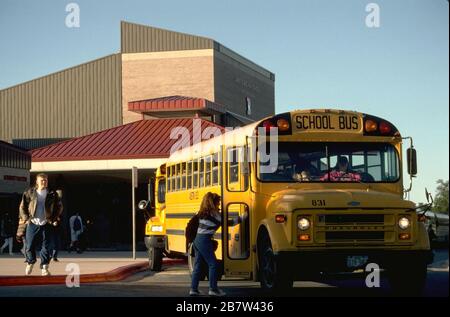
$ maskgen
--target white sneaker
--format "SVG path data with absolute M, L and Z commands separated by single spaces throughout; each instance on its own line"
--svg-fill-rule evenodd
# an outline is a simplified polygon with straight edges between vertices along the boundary
M 213 296 L 225 296 L 226 294 L 225 292 L 220 289 L 212 290 L 211 288 L 208 293 L 208 295 Z
M 27 264 L 25 272 L 26 275 L 30 275 L 32 272 L 34 264 Z
M 40 275 L 45 276 L 49 276 L 50 274 L 50 272 L 48 270 L 48 265 L 43 265 L 41 272 L 42 274 Z
M 203 294 L 200 292 L 200 291 L 191 289 L 189 292 L 189 296 L 199 296 Z

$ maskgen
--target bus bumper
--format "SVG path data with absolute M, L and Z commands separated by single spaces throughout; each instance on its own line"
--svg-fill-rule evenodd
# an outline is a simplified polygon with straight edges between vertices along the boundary
M 434 255 L 432 250 L 338 250 L 316 251 L 309 250 L 307 251 L 299 251 L 295 252 L 289 251 L 279 251 L 276 255 L 282 263 L 292 267 L 294 271 L 311 272 L 325 271 L 328 272 L 348 272 L 357 269 L 363 268 L 370 263 L 375 263 L 381 268 L 385 268 L 394 265 L 402 264 L 406 266 L 413 263 L 420 263 L 429 264 L 433 262 Z M 367 258 L 367 261 L 363 262 L 360 267 L 349 265 L 349 257 Z
M 147 249 L 154 248 L 159 248 L 164 249 L 166 244 L 166 236 L 160 235 L 154 235 L 150 236 L 145 236 L 144 239 L 145 244 L 147 248 Z

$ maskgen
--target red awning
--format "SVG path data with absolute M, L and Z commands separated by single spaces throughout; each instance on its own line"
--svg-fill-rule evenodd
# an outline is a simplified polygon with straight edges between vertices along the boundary
M 160 113 L 164 112 L 185 111 L 196 111 L 208 114 L 225 113 L 225 107 L 221 105 L 203 98 L 199 98 L 179 96 L 171 96 L 159 98 L 136 101 L 132 101 L 128 103 L 128 110 L 131 111 L 141 113 L 151 113 L 155 116 L 154 112 Z
M 32 162 L 61 161 L 86 160 L 136 159 L 137 158 L 164 158 L 169 156 L 171 147 L 180 139 L 170 139 L 171 130 L 177 127 L 183 127 L 189 129 L 192 145 L 193 120 L 200 120 L 202 132 L 206 127 L 217 127 L 223 131 L 223 127 L 206 120 L 189 118 L 181 118 L 179 119 L 161 119 L 143 120 L 80 137 L 47 146 L 30 151 L 32 156 Z

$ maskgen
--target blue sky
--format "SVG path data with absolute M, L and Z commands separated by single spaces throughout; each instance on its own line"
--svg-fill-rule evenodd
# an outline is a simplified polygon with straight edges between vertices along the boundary
M 301 108 L 339 108 L 360 111 L 387 118 L 394 123 L 404 136 L 412 136 L 418 153 L 419 173 L 415 179 L 411 199 L 420 202 L 425 200 L 424 187 L 434 192 L 437 178 L 448 179 L 449 151 L 449 33 L 448 1 L 443 0 L 401 1 L 311 0 L 307 1 L 291 0 L 236 0 L 222 1 L 202 0 L 178 1 L 172 0 L 122 1 L 88 0 L 67 1 L 61 0 L 0 0 L 0 89 L 119 51 L 120 47 L 120 21 L 124 20 L 212 38 L 268 69 L 276 74 L 276 113 Z M 67 14 L 64 7 L 73 1 L 80 6 L 80 28 L 66 28 L 65 21 Z M 372 1 L 380 7 L 380 28 L 368 28 L 364 22 L 368 13 L 364 9 Z

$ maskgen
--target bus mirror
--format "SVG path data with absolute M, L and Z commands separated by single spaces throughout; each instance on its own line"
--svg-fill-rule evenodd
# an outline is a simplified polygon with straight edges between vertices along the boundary
M 407 151 L 407 166 L 408 172 L 410 175 L 415 176 L 417 173 L 417 161 L 416 150 L 413 148 L 408 148 Z
M 147 209 L 148 201 L 144 200 L 141 200 L 138 204 L 138 209 L 144 211 Z

